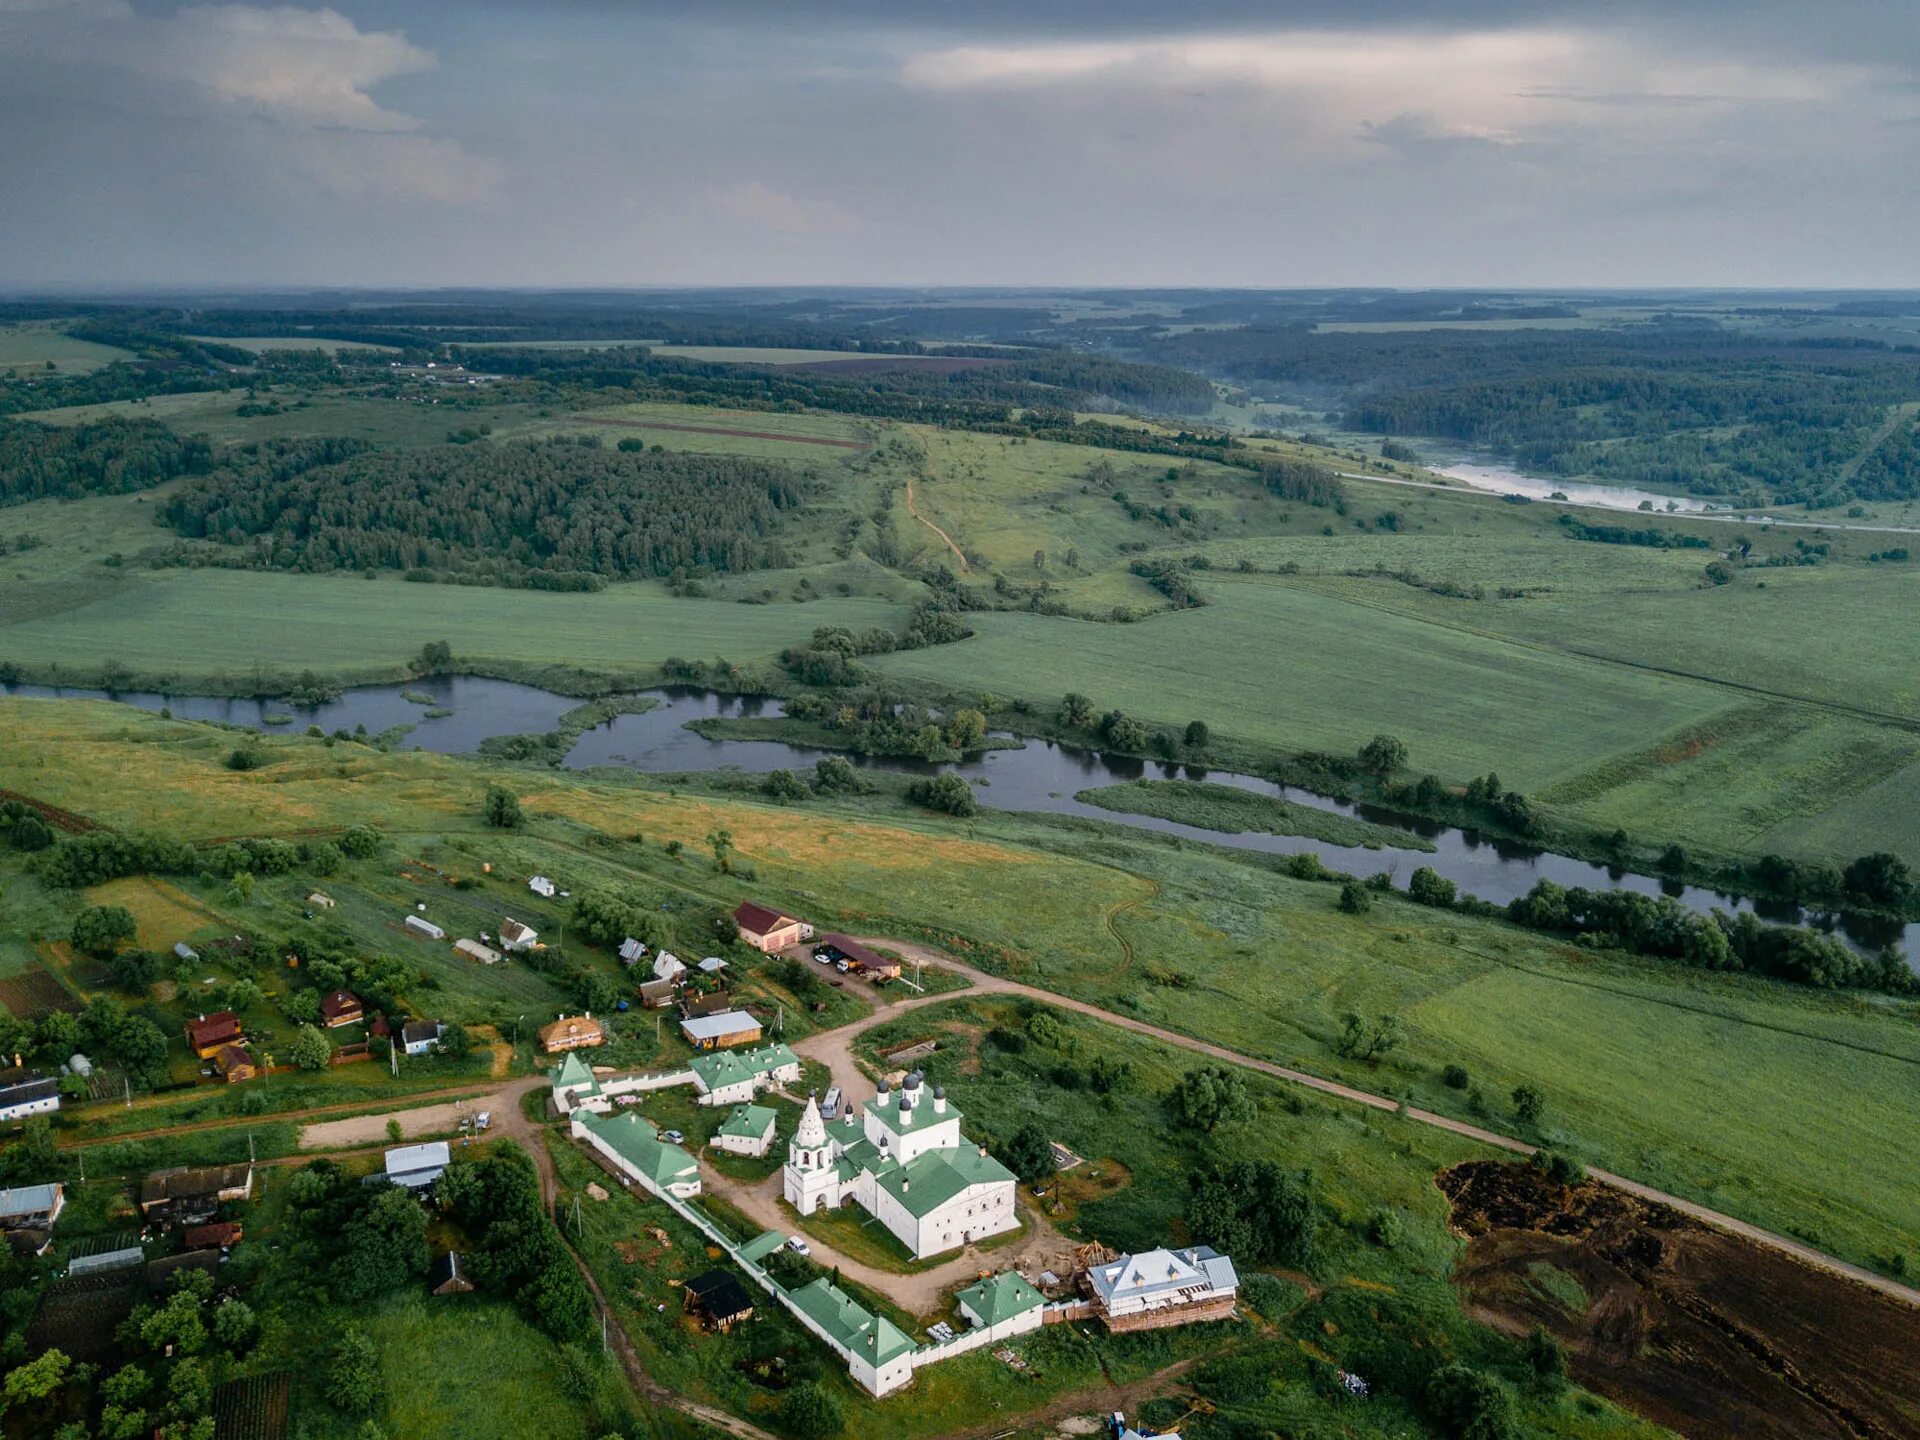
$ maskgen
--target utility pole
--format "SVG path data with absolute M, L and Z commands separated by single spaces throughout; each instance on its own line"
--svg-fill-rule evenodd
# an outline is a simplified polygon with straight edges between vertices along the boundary
M 125 1099 L 125 1108 L 131 1110 L 130 1080 L 127 1076 L 123 1075 L 123 1083 Z

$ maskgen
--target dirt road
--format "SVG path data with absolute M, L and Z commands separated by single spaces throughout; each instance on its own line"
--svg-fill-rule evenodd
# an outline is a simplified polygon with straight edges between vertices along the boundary
M 887 937 L 861 937 L 864 943 L 887 946 L 909 959 L 918 958 L 969 978 L 979 992 L 1022 996 L 1138 1033 L 1171 1045 L 1381 1111 L 1396 1112 L 1401 1102 L 1315 1075 L 1262 1060 L 1037 987 L 992 976 L 931 947 Z M 1704 1223 L 1791 1255 L 1805 1264 L 1864 1285 L 1911 1306 L 1920 1307 L 1920 1290 L 1715 1210 L 1604 1170 L 1590 1169 L 1589 1175 L 1640 1199 L 1658 1202 Z M 872 1091 L 852 1061 L 851 1040 L 889 1017 L 949 997 L 936 996 L 906 1001 L 835 1031 L 795 1044 L 796 1052 L 829 1064 L 844 1091 L 852 1080 Z M 1530 1155 L 1538 1148 L 1519 1139 L 1419 1108 L 1408 1107 L 1405 1118 L 1454 1133 L 1515 1154 Z
M 1020 1208 L 1024 1231 L 1017 1243 L 985 1252 L 968 1245 L 952 1258 L 929 1269 L 907 1275 L 882 1269 L 846 1256 L 828 1242 L 806 1235 L 813 1260 L 883 1293 L 914 1315 L 933 1315 L 948 1292 L 978 1277 L 982 1271 L 1016 1268 L 1029 1275 L 1059 1263 L 1062 1252 L 1074 1248 L 1047 1220 L 1023 1204 Z M 778 1173 L 760 1182 L 741 1182 L 707 1169 L 702 1175 L 703 1189 L 730 1202 L 763 1228 L 792 1233 L 798 1232 L 793 1212 L 782 1205 L 782 1178 Z
M 905 505 L 911 516 L 938 536 L 955 558 L 963 575 L 971 573 L 971 568 L 963 552 L 948 532 L 918 510 L 913 472 L 908 471 L 905 488 Z M 933 478 L 934 464 L 931 449 L 927 449 L 928 478 Z
M 375 1144 L 388 1138 L 388 1122 L 398 1122 L 402 1138 L 410 1139 L 425 1135 L 444 1134 L 456 1130 L 464 1119 L 490 1107 L 483 1095 L 476 1100 L 463 1100 L 385 1114 L 364 1115 L 303 1126 L 298 1141 L 299 1149 L 336 1149 Z

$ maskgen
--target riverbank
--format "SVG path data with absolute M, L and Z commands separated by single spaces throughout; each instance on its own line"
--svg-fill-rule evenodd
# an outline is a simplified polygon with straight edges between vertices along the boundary
M 1255 833 L 1296 836 L 1350 848 L 1417 850 L 1432 853 L 1437 847 L 1416 834 L 1342 816 L 1219 783 L 1195 781 L 1158 781 L 1143 779 L 1131 783 L 1081 790 L 1074 799 L 1119 814 L 1152 816 L 1228 835 Z

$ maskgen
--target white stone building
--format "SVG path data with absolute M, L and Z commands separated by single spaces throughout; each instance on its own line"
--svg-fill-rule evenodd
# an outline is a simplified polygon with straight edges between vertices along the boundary
M 885 1087 L 859 1111 L 828 1125 L 811 1097 L 790 1146 L 783 1177 L 784 1198 L 804 1216 L 851 1200 L 879 1220 L 917 1258 L 926 1258 L 1018 1227 L 1015 1176 L 961 1133 L 962 1112 L 948 1104 L 943 1089 L 929 1091 L 917 1072 L 895 1093 Z

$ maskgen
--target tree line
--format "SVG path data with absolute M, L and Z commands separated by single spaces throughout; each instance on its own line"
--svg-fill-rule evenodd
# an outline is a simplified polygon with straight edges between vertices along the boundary
M 780 566 L 787 557 L 774 535 L 808 490 L 808 478 L 782 464 L 738 457 L 615 451 L 569 443 L 524 442 L 492 447 L 447 447 L 359 453 L 339 461 L 302 468 L 277 452 L 203 480 L 170 497 L 160 513 L 184 537 L 222 542 L 239 550 L 232 563 L 249 567 L 316 571 L 349 568 L 464 571 L 485 568 L 587 573 L 618 578 L 669 577 L 697 571 L 732 572 Z

